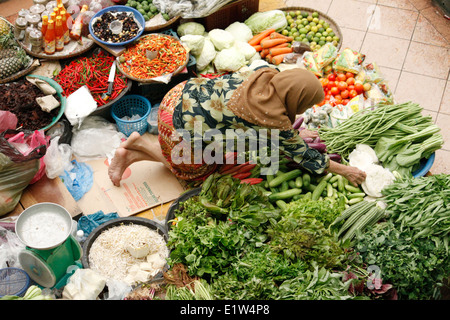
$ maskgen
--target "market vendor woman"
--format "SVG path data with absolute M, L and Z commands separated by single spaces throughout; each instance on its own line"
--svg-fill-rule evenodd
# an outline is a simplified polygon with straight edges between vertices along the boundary
M 109 167 L 109 176 L 114 185 L 119 186 L 124 170 L 134 162 L 145 160 L 162 162 L 179 178 L 187 181 L 200 180 L 217 170 L 218 164 L 177 162 L 172 160 L 172 150 L 181 142 L 177 130 L 185 129 L 192 132 L 199 123 L 202 130 L 217 129 L 224 133 L 226 129 L 279 129 L 279 151 L 297 162 L 303 168 L 311 173 L 319 175 L 326 171 L 342 175 L 355 186 L 365 181 L 366 174 L 359 169 L 341 164 L 330 159 L 327 155 L 309 147 L 304 141 L 303 137 L 317 135 L 316 131 L 292 129 L 296 116 L 324 99 L 324 92 L 318 79 L 309 71 L 297 68 L 280 72 L 272 67 L 260 67 L 254 70 L 229 74 L 214 79 L 202 78 L 193 78 L 177 85 L 167 93 L 160 104 L 158 118 L 158 141 L 153 141 L 146 136 L 135 132 L 116 150 L 115 155 Z

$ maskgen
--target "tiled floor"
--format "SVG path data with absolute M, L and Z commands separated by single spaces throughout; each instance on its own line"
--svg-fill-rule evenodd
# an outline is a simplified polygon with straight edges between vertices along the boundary
M 312 8 L 327 14 L 335 20 L 339 25 L 343 34 L 343 48 L 348 47 L 361 52 L 366 55 L 366 62 L 375 62 L 380 66 L 398 103 L 412 101 L 419 103 L 424 109 L 424 113 L 432 116 L 436 124 L 441 128 L 445 143 L 442 149 L 436 152 L 436 160 L 431 170 L 432 174 L 443 173 L 450 173 L 450 139 L 450 23 L 444 16 L 441 10 L 433 5 L 432 0 L 261 0 L 259 4 L 260 12 L 285 7 L 305 7 Z M 28 7 L 32 4 L 32 0 L 0 0 L 0 15 L 14 19 L 17 12 L 24 7 Z

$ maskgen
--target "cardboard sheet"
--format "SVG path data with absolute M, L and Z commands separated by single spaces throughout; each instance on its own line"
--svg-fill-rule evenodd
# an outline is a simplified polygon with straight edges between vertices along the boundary
M 101 210 L 105 213 L 117 212 L 119 216 L 124 217 L 130 216 L 159 205 L 175 200 L 185 190 L 177 179 L 163 164 L 149 161 L 144 161 L 133 164 L 124 172 L 120 187 L 115 187 L 109 178 L 108 173 L 108 161 L 105 159 L 85 162 L 92 167 L 94 178 L 94 184 L 90 191 L 85 194 L 78 202 L 78 204 L 85 215 L 91 214 Z

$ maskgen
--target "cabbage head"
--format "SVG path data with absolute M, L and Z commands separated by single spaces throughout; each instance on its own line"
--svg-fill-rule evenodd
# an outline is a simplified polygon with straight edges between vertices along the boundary
M 279 10 L 270 10 L 272 11 L 257 12 L 252 15 L 246 20 L 244 22 L 252 31 L 253 35 L 259 33 L 270 28 L 274 28 L 277 31 L 282 31 L 287 25 L 287 20 L 283 11 Z

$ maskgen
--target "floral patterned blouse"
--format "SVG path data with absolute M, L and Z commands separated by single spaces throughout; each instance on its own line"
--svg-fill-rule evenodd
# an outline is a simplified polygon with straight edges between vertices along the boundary
M 202 128 L 202 132 L 212 129 L 217 129 L 222 133 L 224 141 L 226 136 L 225 130 L 230 129 L 242 129 L 244 132 L 249 129 L 253 129 L 257 132 L 262 128 L 236 116 L 232 111 L 227 108 L 227 104 L 236 88 L 253 72 L 251 71 L 231 73 L 214 79 L 203 78 L 201 77 L 191 79 L 187 81 L 183 90 L 182 98 L 175 107 L 173 115 L 173 125 L 176 130 L 181 129 L 188 130 L 193 138 L 194 134 L 194 122 L 201 123 Z M 298 130 L 292 128 L 291 130 L 279 130 L 279 148 L 280 154 L 283 154 L 291 158 L 311 173 L 322 174 L 329 164 L 329 157 L 309 147 L 299 135 Z M 270 133 L 268 133 L 266 138 L 270 139 Z M 204 145 L 208 143 L 203 142 Z

